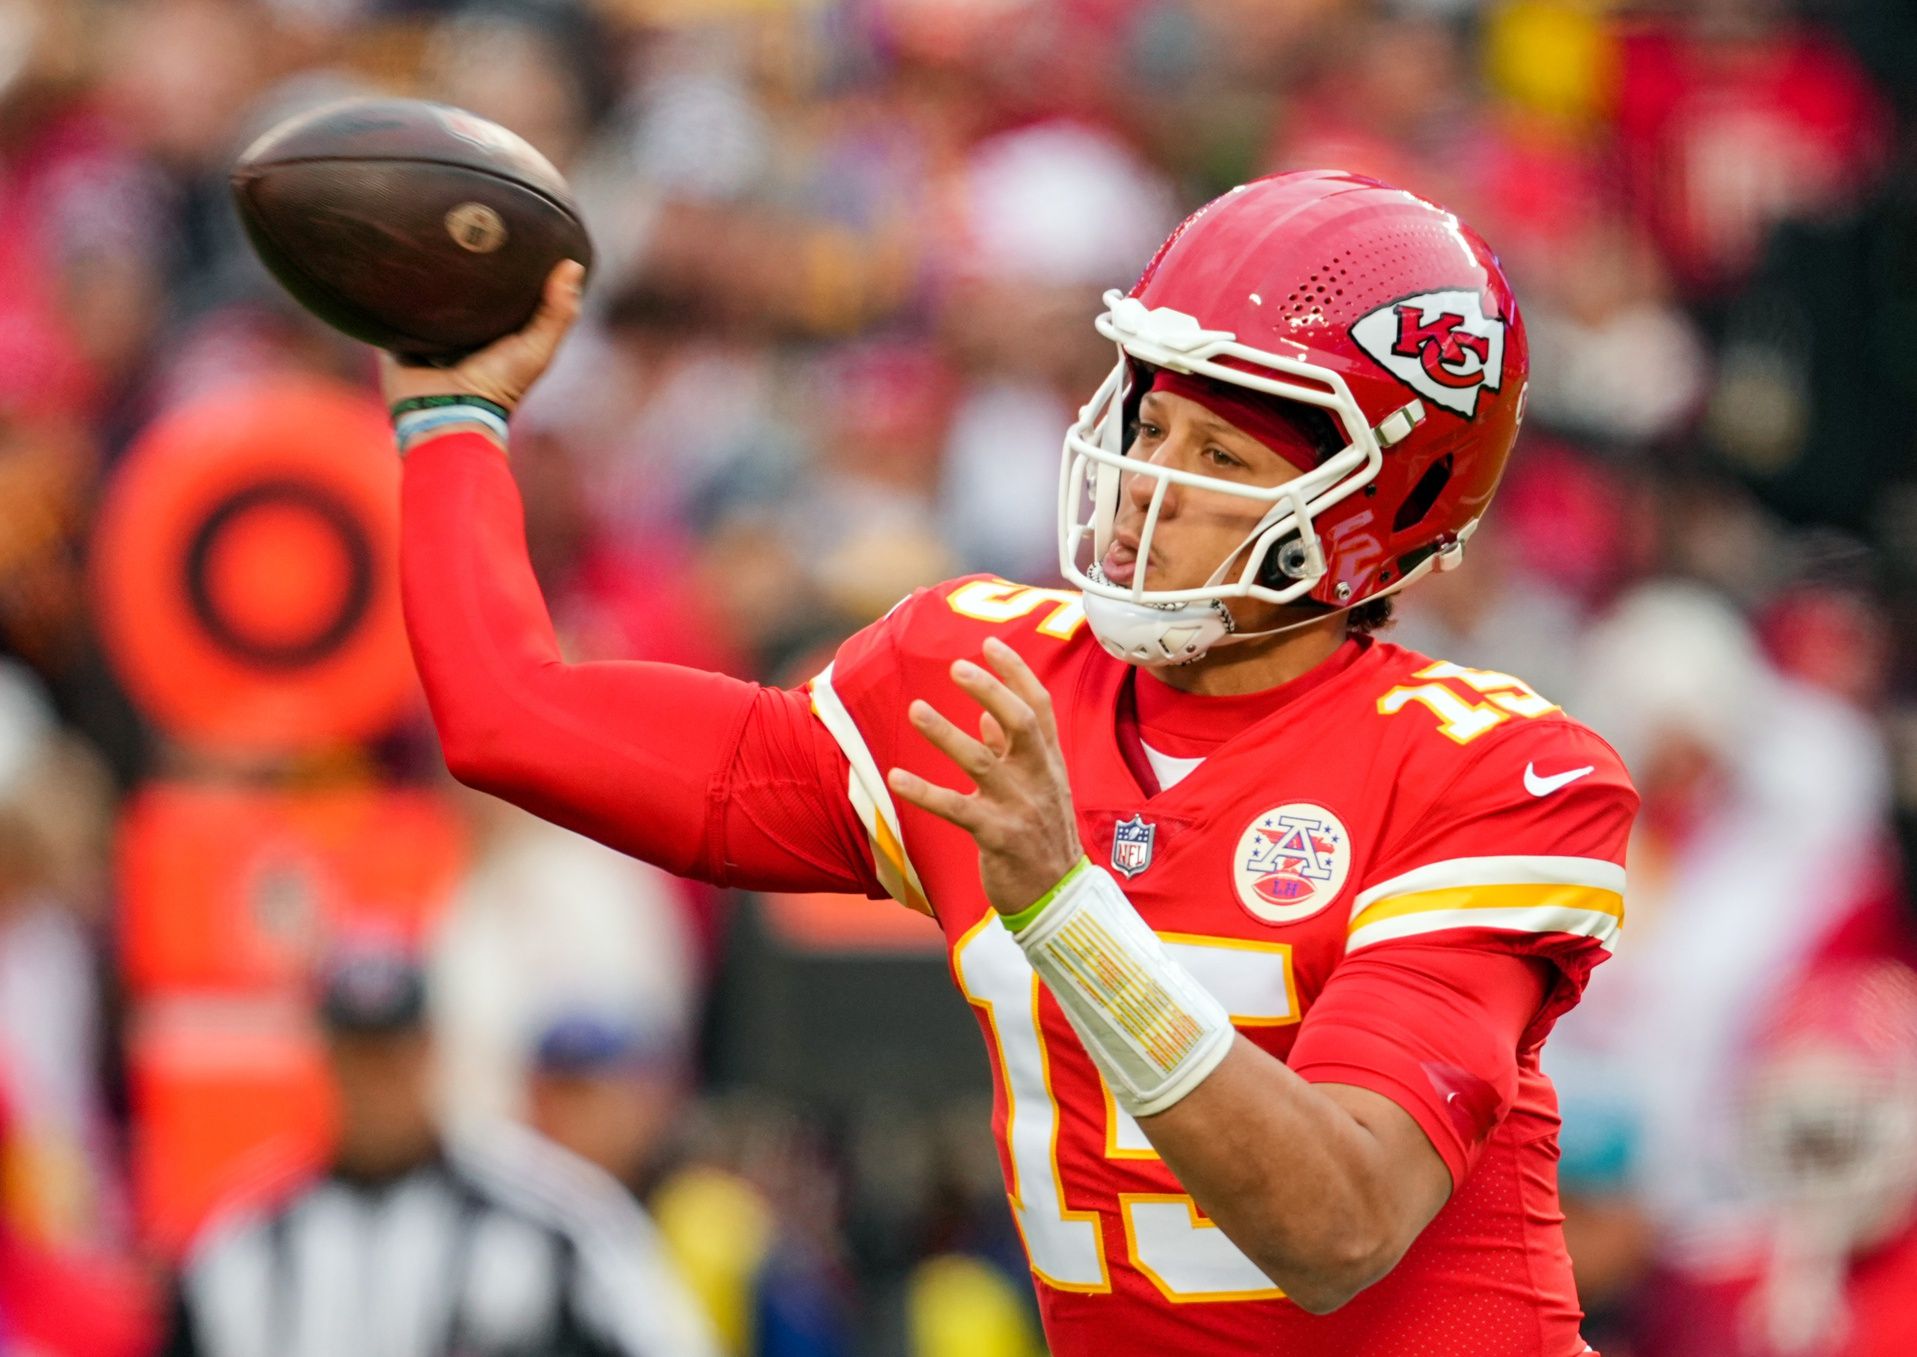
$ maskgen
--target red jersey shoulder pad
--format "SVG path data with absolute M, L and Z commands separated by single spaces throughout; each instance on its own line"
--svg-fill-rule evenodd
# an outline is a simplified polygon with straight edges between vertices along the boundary
M 1550 787 L 1551 765 L 1563 763 L 1592 771 L 1580 775 L 1629 791 L 1629 778 L 1617 753 L 1599 736 L 1517 676 L 1438 660 L 1399 647 L 1385 645 L 1375 708 L 1394 727 L 1406 777 L 1417 785 L 1433 790 L 1467 775 L 1491 776 L 1515 758 L 1519 770 L 1534 762 L 1541 771 L 1527 783 L 1538 788 Z
M 886 615 L 844 642 L 830 665 L 809 684 L 812 707 L 849 761 L 849 795 L 869 835 L 877 878 L 894 897 L 929 914 L 922 883 L 906 850 L 905 824 L 885 782 L 885 769 L 912 762 L 923 751 L 924 739 L 911 729 L 905 717 L 915 697 L 945 709 L 964 697 L 948 674 L 953 660 L 980 660 L 985 638 L 996 635 L 1019 651 L 1043 682 L 1054 683 L 1066 672 L 1065 657 L 1084 653 L 1071 643 L 1085 631 L 1081 597 L 1074 592 L 1035 588 L 981 574 L 913 591 Z M 958 720 L 964 713 L 955 707 L 946 713 Z
M 1578 971 L 1612 946 L 1622 925 L 1626 851 L 1639 799 L 1621 759 L 1603 738 L 1507 676 L 1426 662 L 1403 678 L 1442 686 L 1449 697 L 1399 699 L 1400 717 L 1387 699 L 1414 684 L 1401 683 L 1378 700 L 1381 714 L 1412 722 L 1396 746 L 1396 782 L 1403 810 L 1353 898 L 1347 950 L 1447 933 L 1495 942 L 1499 950 L 1576 954 Z M 1466 693 L 1481 694 L 1500 717 L 1477 715 L 1481 727 L 1461 740 L 1433 727 L 1433 720 L 1471 705 Z M 1508 705 L 1488 700 L 1509 693 Z
M 1411 753 L 1400 771 L 1405 813 L 1381 856 L 1381 867 L 1405 869 L 1438 856 L 1508 856 L 1514 854 L 1591 857 L 1623 865 L 1625 844 L 1640 800 L 1622 761 L 1609 744 L 1583 724 L 1563 714 L 1555 713 L 1500 727 L 1464 750 Z

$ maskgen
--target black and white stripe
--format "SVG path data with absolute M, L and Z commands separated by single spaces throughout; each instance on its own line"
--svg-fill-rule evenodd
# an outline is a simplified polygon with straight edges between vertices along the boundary
M 583 1163 L 521 1131 L 503 1130 L 452 1140 L 444 1157 L 392 1182 L 371 1187 L 328 1175 L 271 1209 L 231 1215 L 210 1229 L 187 1261 L 176 1303 L 169 1357 L 706 1357 L 717 1348 L 687 1289 L 672 1270 L 649 1220 L 618 1186 Z

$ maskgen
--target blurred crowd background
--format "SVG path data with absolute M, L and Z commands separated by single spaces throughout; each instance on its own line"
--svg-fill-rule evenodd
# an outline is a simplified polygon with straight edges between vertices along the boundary
M 393 466 L 372 392 L 372 358 L 293 310 L 249 256 L 228 201 L 227 168 L 266 126 L 326 99 L 379 90 L 440 98 L 509 124 L 569 174 L 599 249 L 585 322 L 515 427 L 535 565 L 571 656 L 667 659 L 790 684 L 912 586 L 969 571 L 1051 584 L 1057 444 L 1112 359 L 1089 322 L 1184 211 L 1245 177 L 1333 165 L 1409 186 L 1458 210 L 1501 250 L 1535 346 L 1528 419 L 1510 475 L 1465 568 L 1405 595 L 1393 640 L 1524 677 L 1616 742 L 1643 791 L 1625 944 L 1546 1051 L 1565 1105 L 1563 1192 L 1593 1342 L 1610 1357 L 1901 1357 L 1917 1349 L 1917 991 L 1910 869 L 1917 810 L 1917 9 L 1887 0 L 0 0 L 0 1353 L 106 1357 L 158 1350 L 176 1270 L 209 1216 L 343 1156 L 513 1118 L 594 1161 L 644 1204 L 728 1353 L 1022 1357 L 1042 1350 L 990 1140 L 988 1071 L 932 928 L 873 902 L 737 899 L 669 879 L 460 789 L 444 777 L 392 610 Z M 415 967 L 427 998 L 341 1034 L 327 965 L 362 951 Z

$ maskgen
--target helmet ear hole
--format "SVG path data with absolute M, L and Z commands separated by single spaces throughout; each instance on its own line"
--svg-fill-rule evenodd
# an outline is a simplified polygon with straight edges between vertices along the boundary
M 1311 556 L 1303 541 L 1296 536 L 1291 536 L 1269 548 L 1258 572 L 1258 583 L 1267 588 L 1282 589 L 1294 581 L 1305 577 L 1309 569 Z
M 1448 453 L 1427 469 L 1401 505 L 1393 521 L 1393 532 L 1402 532 L 1415 526 L 1428 514 L 1451 477 L 1454 459 Z

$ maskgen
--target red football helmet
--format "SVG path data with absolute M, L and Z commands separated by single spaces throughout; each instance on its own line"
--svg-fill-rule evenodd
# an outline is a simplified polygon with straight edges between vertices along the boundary
M 1092 627 L 1114 655 L 1142 664 L 1190 661 L 1232 632 L 1223 601 L 1237 596 L 1347 608 L 1398 590 L 1428 571 L 1454 566 L 1496 488 L 1521 420 L 1528 367 L 1527 344 L 1513 293 L 1487 243 L 1449 212 L 1413 194 L 1347 173 L 1308 171 L 1273 176 L 1236 188 L 1194 213 L 1162 245 L 1129 295 L 1109 291 L 1097 328 L 1119 346 L 1118 364 L 1066 436 L 1060 500 L 1061 569 L 1084 593 Z M 1189 374 L 1317 408 L 1333 418 L 1342 445 L 1286 484 L 1261 488 L 1126 458 L 1126 433 L 1157 370 Z M 1184 483 L 1262 501 L 1269 511 L 1202 588 L 1147 589 L 1144 569 L 1126 586 L 1106 581 L 1097 568 L 1110 543 L 1122 475 L 1157 478 L 1138 553 L 1145 560 L 1167 488 Z

